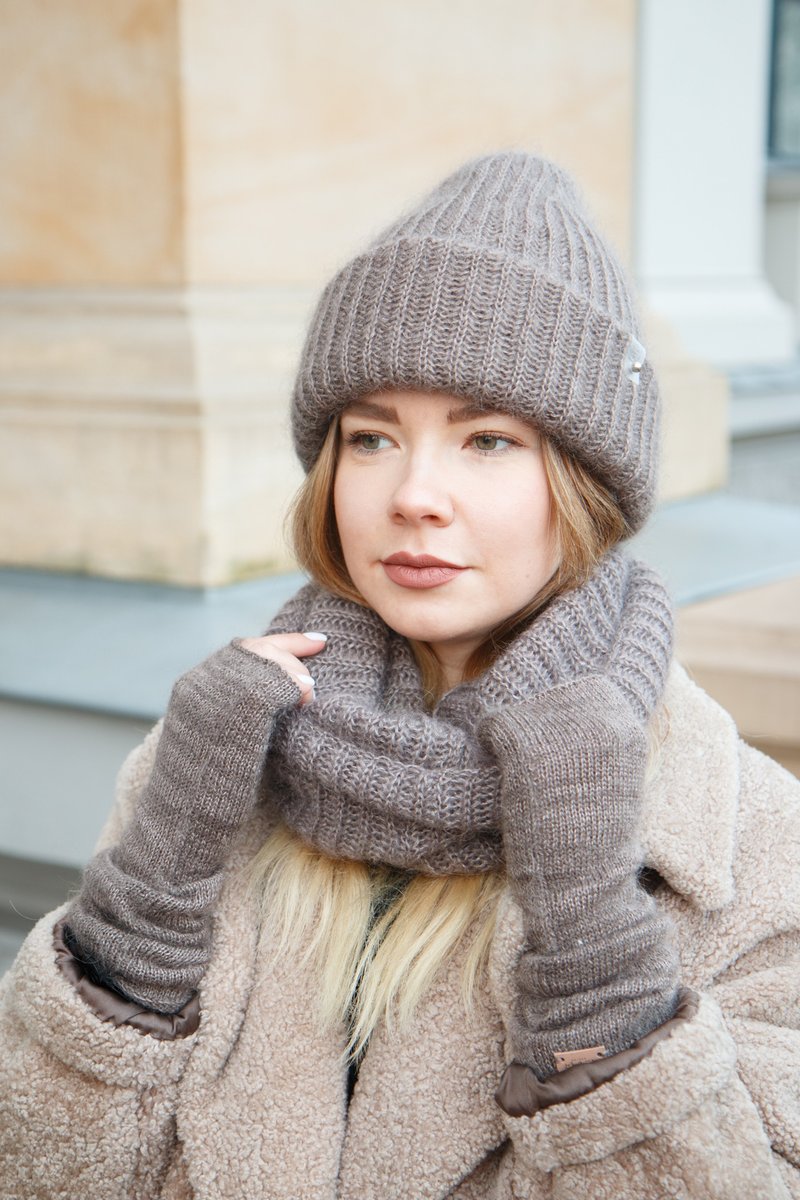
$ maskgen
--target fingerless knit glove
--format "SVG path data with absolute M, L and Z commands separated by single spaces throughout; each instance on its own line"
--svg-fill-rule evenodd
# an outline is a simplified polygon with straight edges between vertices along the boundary
M 86 869 L 81 890 L 66 916 L 66 937 L 73 952 L 90 966 L 95 978 L 114 987 L 121 994 L 155 1012 L 175 1013 L 192 997 L 208 963 L 211 941 L 211 915 L 222 885 L 224 861 L 237 833 L 255 803 L 257 787 L 275 718 L 282 710 L 297 703 L 301 693 L 290 675 L 272 660 L 262 658 L 232 642 L 181 677 L 173 689 L 151 776 L 119 844 L 94 856 Z
M 647 751 L 646 733 L 617 685 L 603 677 L 584 677 L 498 711 L 481 723 L 481 739 L 494 756 L 501 772 L 503 833 L 507 869 L 525 918 L 525 948 L 518 965 L 518 1005 L 510 1031 L 515 1064 L 525 1064 L 541 1081 L 571 1062 L 556 1055 L 596 1047 L 596 1057 L 613 1056 L 671 1017 L 677 1004 L 678 956 L 669 919 L 637 882 L 641 856 L 638 839 Z

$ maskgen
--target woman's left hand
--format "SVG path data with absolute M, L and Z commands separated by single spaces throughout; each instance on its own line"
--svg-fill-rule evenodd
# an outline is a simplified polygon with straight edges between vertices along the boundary
M 592 676 L 559 686 L 486 718 L 478 735 L 495 758 L 501 773 L 503 834 L 507 868 L 525 917 L 527 948 L 518 965 L 520 1003 L 512 1033 L 514 1056 L 544 1080 L 557 1070 L 556 1054 L 578 1051 L 604 1056 L 617 1053 L 672 1016 L 677 995 L 678 957 L 669 920 L 637 882 L 642 857 L 638 841 L 647 754 L 647 735 L 618 688 L 604 677 Z

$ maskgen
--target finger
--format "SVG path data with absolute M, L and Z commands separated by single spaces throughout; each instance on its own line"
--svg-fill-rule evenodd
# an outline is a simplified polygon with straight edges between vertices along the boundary
M 295 682 L 301 693 L 300 703 L 310 703 L 314 697 L 315 681 L 301 661 L 286 651 L 273 646 L 263 656 L 277 663 Z
M 271 660 L 290 676 L 300 690 L 300 705 L 311 703 L 314 698 L 315 682 L 296 653 L 291 653 L 286 645 L 287 639 L 304 637 L 295 633 L 294 635 L 273 635 L 257 638 L 245 638 L 237 639 L 242 648 L 265 660 Z M 324 646 L 324 642 L 310 640 L 319 650 Z
M 315 684 L 313 678 L 307 674 L 295 674 L 294 678 L 301 690 L 301 697 L 299 702 L 301 706 L 305 706 L 313 702 L 315 695 Z
M 246 639 L 250 648 L 254 649 L 256 653 L 262 652 L 272 647 L 285 651 L 294 656 L 300 658 L 316 654 L 325 647 L 327 640 L 327 635 L 313 631 L 306 633 L 291 633 L 267 635 L 262 637 Z

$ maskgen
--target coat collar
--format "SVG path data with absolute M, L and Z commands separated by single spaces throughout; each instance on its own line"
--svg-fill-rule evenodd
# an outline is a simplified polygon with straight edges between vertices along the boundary
M 734 896 L 733 861 L 739 797 L 739 758 L 737 729 L 731 717 L 689 678 L 685 670 L 675 663 L 670 673 L 664 699 L 664 713 L 667 729 L 648 784 L 641 835 L 646 865 L 655 869 L 673 889 L 696 907 L 711 912 L 728 904 Z

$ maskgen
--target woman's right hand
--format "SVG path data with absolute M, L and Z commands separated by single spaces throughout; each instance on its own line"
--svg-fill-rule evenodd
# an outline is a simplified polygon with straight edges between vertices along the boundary
M 236 639 L 239 645 L 244 649 L 262 658 L 273 660 L 293 678 L 301 692 L 300 705 L 310 704 L 314 697 L 314 681 L 302 659 L 317 654 L 325 647 L 327 636 L 316 632 L 288 633 Z
M 259 783 L 274 723 L 283 712 L 313 699 L 313 683 L 303 660 L 323 650 L 325 638 L 299 632 L 233 640 L 179 678 L 173 687 L 152 769 L 139 795 L 136 807 L 117 844 L 96 854 L 87 867 L 82 888 L 67 914 L 66 925 L 85 962 L 96 965 L 99 979 L 142 1007 L 161 1013 L 178 1013 L 199 985 L 211 953 L 211 915 L 224 880 L 224 864 L 239 830 L 259 799 Z

